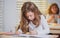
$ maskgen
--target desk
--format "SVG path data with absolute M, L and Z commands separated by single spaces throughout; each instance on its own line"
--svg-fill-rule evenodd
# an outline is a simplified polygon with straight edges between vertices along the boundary
M 31 35 L 26 37 L 23 37 L 23 36 L 22 37 L 21 36 L 16 36 L 16 35 L 14 36 L 14 35 L 0 35 L 0 38 L 40 38 L 41 37 L 41 38 L 57 38 L 58 37 L 58 35 L 43 35 L 44 37 L 42 37 L 42 35 L 40 37 L 35 37 L 36 35 L 33 35 L 34 36 Z M 31 36 L 32 36 L 32 37 Z M 48 37 L 47 36 L 48 36 Z
M 50 33 L 56 34 L 60 34 L 60 25 L 53 26 L 49 25 L 50 29 Z

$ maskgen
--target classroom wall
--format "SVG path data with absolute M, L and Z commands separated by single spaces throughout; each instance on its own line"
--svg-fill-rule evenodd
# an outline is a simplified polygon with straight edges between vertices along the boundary
M 17 15 L 16 15 L 17 13 L 16 13 L 16 0 L 4 0 L 4 31 L 8 32 L 12 30 L 14 31 L 15 30 L 16 22 L 17 21 Z M 14 29 L 14 30 L 13 30 Z
M 58 5 L 60 9 L 60 0 L 48 0 L 49 5 L 50 4 L 55 3 L 59 4 Z

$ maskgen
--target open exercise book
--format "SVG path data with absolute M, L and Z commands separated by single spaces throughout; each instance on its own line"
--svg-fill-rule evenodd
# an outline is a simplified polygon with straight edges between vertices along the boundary
M 57 35 L 32 35 L 24 34 L 20 34 L 16 36 L 21 37 L 25 37 L 30 38 L 28 37 L 39 38 L 54 38 L 59 36 Z
M 12 36 L 21 37 L 49 37 L 51 35 L 32 35 L 24 34 L 20 34 L 18 35 L 14 35 Z

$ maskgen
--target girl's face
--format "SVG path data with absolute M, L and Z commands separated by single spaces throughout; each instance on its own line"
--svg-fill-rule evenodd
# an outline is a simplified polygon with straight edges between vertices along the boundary
M 55 14 L 57 13 L 58 9 L 56 6 L 52 6 L 51 9 L 52 13 Z
M 29 11 L 31 12 L 27 12 L 26 15 L 27 19 L 31 21 L 33 21 L 35 17 L 33 12 Z

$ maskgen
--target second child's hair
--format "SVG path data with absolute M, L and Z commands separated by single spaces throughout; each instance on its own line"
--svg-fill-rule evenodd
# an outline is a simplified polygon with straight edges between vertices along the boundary
M 54 3 L 51 5 L 50 6 L 48 10 L 48 13 L 51 14 L 52 14 L 51 8 L 54 6 L 56 6 L 58 9 L 57 13 L 55 14 L 59 14 L 59 9 L 58 5 L 55 3 Z
M 38 27 L 40 23 L 40 16 L 41 14 L 36 5 L 32 2 L 25 2 L 22 7 L 21 10 L 21 20 L 17 30 L 20 29 L 25 33 L 29 30 L 29 26 L 28 25 L 30 21 L 30 19 L 29 21 L 25 15 L 26 15 L 27 12 L 28 14 L 30 11 L 34 13 L 35 18 L 32 23 L 35 25 L 37 26 L 35 27 Z

